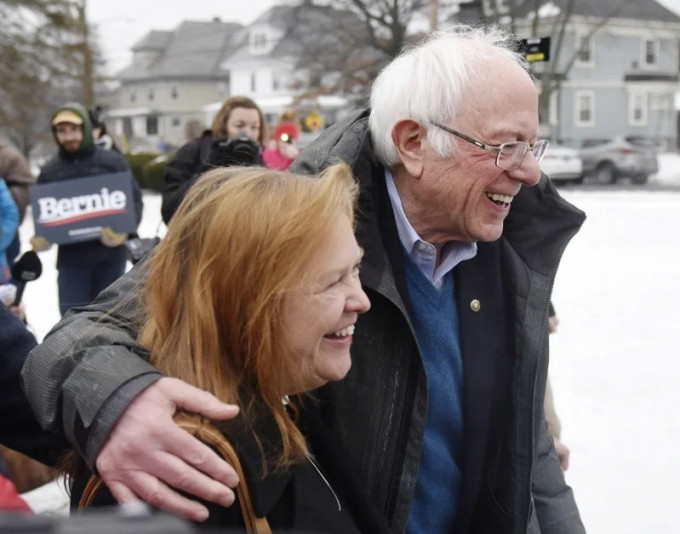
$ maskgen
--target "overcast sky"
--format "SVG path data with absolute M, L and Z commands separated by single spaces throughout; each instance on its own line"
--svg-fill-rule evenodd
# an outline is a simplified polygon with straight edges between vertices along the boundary
M 165 30 L 174 29 L 182 20 L 211 20 L 215 17 L 220 17 L 224 21 L 235 21 L 246 25 L 254 20 L 267 9 L 282 0 L 95 0 L 88 0 L 87 6 L 89 21 L 97 26 L 101 44 L 107 64 L 107 72 L 113 74 L 128 64 L 131 59 L 130 48 L 149 31 L 153 29 Z
M 105 0 L 88 0 L 88 14 L 90 22 L 98 26 L 101 44 L 108 64 L 106 71 L 113 74 L 128 64 L 131 59 L 130 48 L 149 31 L 153 29 L 169 30 L 174 28 L 183 20 L 210 20 L 218 16 L 224 21 L 235 21 L 245 24 L 250 23 L 271 6 L 286 0 Z M 660 3 L 680 14 L 680 0 L 659 0 Z

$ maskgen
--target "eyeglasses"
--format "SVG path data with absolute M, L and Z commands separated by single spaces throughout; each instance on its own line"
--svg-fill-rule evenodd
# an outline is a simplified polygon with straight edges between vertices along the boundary
M 482 149 L 497 152 L 495 163 L 497 167 L 503 170 L 510 171 L 514 170 L 520 167 L 528 151 L 531 150 L 537 163 L 540 162 L 549 144 L 547 140 L 538 140 L 532 146 L 525 142 L 510 142 L 504 143 L 498 146 L 489 145 L 455 130 L 436 122 L 432 122 L 433 125 L 443 130 L 467 141 Z

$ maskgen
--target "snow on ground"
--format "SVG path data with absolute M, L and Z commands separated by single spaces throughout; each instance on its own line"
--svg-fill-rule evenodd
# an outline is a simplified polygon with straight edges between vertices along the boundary
M 680 294 L 677 214 L 680 209 L 680 193 L 632 191 L 590 192 L 572 190 L 564 193 L 567 199 L 586 211 L 589 218 L 566 252 L 557 277 L 553 301 L 561 321 L 558 332 L 551 338 L 551 367 L 557 410 L 563 421 L 563 441 L 573 450 L 567 480 L 574 488 L 589 533 L 646 534 L 666 534 L 680 531 L 680 520 L 673 510 L 680 491 L 680 464 L 676 447 L 680 433 L 680 423 L 677 415 L 680 405 L 677 389 L 678 365 L 675 333 L 680 315 L 677 305 Z
M 650 177 L 650 183 L 662 185 L 676 186 L 680 186 L 680 155 L 673 153 L 665 153 L 658 156 L 659 169 L 657 174 Z
M 675 330 L 680 322 L 680 248 L 676 232 L 680 201 L 680 188 L 675 191 L 648 191 L 643 187 L 632 189 L 603 188 L 593 189 L 573 187 L 562 189 L 563 196 L 586 212 L 589 219 L 567 249 L 557 277 L 553 298 L 560 321 L 559 331 L 551 337 L 551 371 L 557 408 L 563 424 L 563 440 L 571 449 L 571 465 L 565 477 L 574 490 L 587 528 L 590 534 L 666 534 L 680 532 L 680 519 L 674 511 L 680 491 L 680 466 L 676 445 L 680 440 L 680 397 L 676 392 L 680 368 Z M 56 291 L 55 250 L 41 254 L 45 271 L 40 279 L 28 285 L 24 296 L 31 324 L 40 339 L 58 319 Z M 652 185 L 680 186 L 680 157 L 661 154 L 659 173 L 649 180 Z M 160 196 L 146 193 L 144 218 L 139 233 L 144 237 L 154 236 L 159 219 Z M 33 492 L 31 503 L 43 511 L 59 500 L 53 488 L 43 493 Z M 20 232 L 25 243 L 32 232 L 32 223 L 28 217 Z

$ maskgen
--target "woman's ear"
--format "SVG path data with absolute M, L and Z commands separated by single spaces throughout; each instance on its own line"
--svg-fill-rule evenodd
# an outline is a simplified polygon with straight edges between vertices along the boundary
M 405 119 L 396 123 L 392 130 L 392 139 L 402 164 L 410 176 L 417 177 L 421 176 L 424 166 L 425 149 L 424 144 L 427 137 L 427 130 L 417 122 L 411 119 Z

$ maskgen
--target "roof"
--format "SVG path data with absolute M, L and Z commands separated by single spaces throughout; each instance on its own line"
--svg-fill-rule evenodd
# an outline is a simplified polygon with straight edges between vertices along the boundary
M 259 61 L 265 58 L 276 59 L 291 57 L 298 57 L 305 48 L 309 46 L 310 39 L 314 42 L 315 48 L 320 49 L 327 47 L 338 48 L 338 32 L 352 33 L 363 29 L 364 23 L 352 12 L 335 8 L 331 5 L 314 5 L 275 5 L 261 15 L 249 26 L 248 31 L 264 26 L 280 31 L 282 36 L 273 48 L 266 54 L 253 54 L 248 43 L 247 36 L 233 54 L 226 56 L 226 63 L 248 61 L 255 59 Z
M 574 0 L 573 14 L 582 16 L 602 18 L 632 19 L 636 20 L 659 21 L 675 23 L 680 22 L 680 17 L 654 0 Z M 532 11 L 536 0 L 524 0 L 523 4 L 518 9 L 518 16 L 525 16 Z M 551 0 L 551 3 L 560 8 L 564 8 L 570 0 Z
M 161 50 L 165 48 L 172 35 L 173 31 L 152 30 L 132 47 L 132 51 L 155 50 Z
M 153 30 L 132 49 L 136 52 L 157 52 L 151 55 L 138 55 L 129 66 L 122 71 L 119 76 L 122 81 L 129 81 L 164 78 L 211 78 L 219 75 L 219 65 L 222 58 L 237 46 L 242 25 L 237 23 L 216 21 L 207 22 L 199 21 L 184 21 L 173 31 L 162 32 Z
M 263 13 L 251 23 L 251 26 L 266 24 L 281 29 L 285 29 L 290 27 L 291 23 L 293 23 L 295 18 L 295 7 L 284 5 L 275 5 Z

